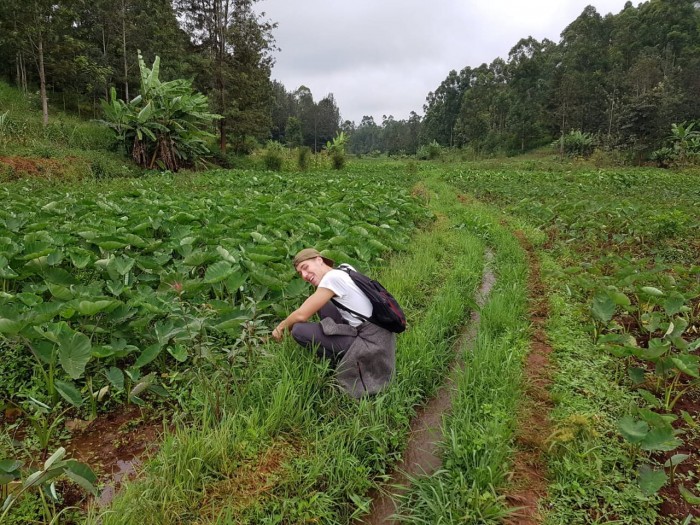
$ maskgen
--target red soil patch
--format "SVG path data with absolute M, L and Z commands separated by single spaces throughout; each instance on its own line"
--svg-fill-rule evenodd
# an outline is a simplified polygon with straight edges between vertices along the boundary
M 92 421 L 68 420 L 65 426 L 72 431 L 72 437 L 65 446 L 71 457 L 90 466 L 104 484 L 104 488 L 98 502 L 102 507 L 110 502 L 122 481 L 135 474 L 142 461 L 143 457 L 156 450 L 163 430 L 163 422 L 156 414 L 133 405 L 101 416 Z
M 548 315 L 548 306 L 544 286 L 541 280 L 539 261 L 535 254 L 534 249 L 522 232 L 516 230 L 515 234 L 527 254 L 529 270 L 528 285 L 530 301 L 530 316 L 534 332 L 529 352 L 527 356 L 524 369 L 525 383 L 525 398 L 522 402 L 516 435 L 516 450 L 511 478 L 512 488 L 506 496 L 506 500 L 516 509 L 506 523 L 524 525 L 541 523 L 542 519 L 538 511 L 538 503 L 546 494 L 547 482 L 544 455 L 546 440 L 552 431 L 548 415 L 553 405 L 548 390 L 551 383 L 549 365 L 549 359 L 552 349 L 547 340 L 545 325 Z
M 11 156 L 0 156 L 0 177 L 4 177 L 8 180 L 16 180 L 27 177 L 32 178 L 50 178 L 63 175 L 66 171 L 68 166 L 75 164 L 78 158 L 74 157 L 69 157 L 58 159 L 34 158 Z

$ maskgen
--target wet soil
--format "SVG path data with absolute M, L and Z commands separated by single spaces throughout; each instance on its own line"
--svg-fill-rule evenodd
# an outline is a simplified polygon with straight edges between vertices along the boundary
M 90 466 L 98 476 L 102 488 L 97 502 L 100 507 L 106 506 L 112 501 L 122 482 L 137 474 L 144 458 L 156 450 L 163 431 L 163 422 L 158 414 L 132 405 L 108 414 L 101 415 L 91 422 L 75 419 L 66 422 L 66 426 L 72 433 L 70 441 L 65 446 L 71 457 Z
M 534 249 L 522 232 L 516 230 L 515 235 L 527 255 L 529 271 L 528 280 L 529 314 L 533 335 L 529 351 L 524 364 L 524 396 L 518 411 L 519 415 L 515 438 L 516 448 L 511 475 L 511 488 L 506 495 L 506 500 L 513 511 L 506 523 L 513 525 L 533 525 L 543 522 L 538 509 L 539 501 L 546 496 L 547 483 L 545 454 L 547 437 L 551 435 L 552 431 L 548 415 L 554 406 L 548 391 L 551 384 L 550 365 L 550 356 L 552 349 L 547 340 L 545 326 L 549 314 L 546 293 L 541 277 L 539 261 Z
M 368 525 L 388 524 L 399 523 L 391 517 L 398 511 L 396 500 L 410 489 L 410 477 L 432 474 L 441 467 L 442 461 L 439 455 L 439 444 L 442 439 L 441 424 L 443 416 L 450 410 L 455 381 L 464 364 L 457 358 L 465 347 L 473 345 L 477 334 L 480 317 L 479 311 L 473 311 L 469 323 L 454 347 L 455 357 L 446 381 L 435 396 L 419 409 L 411 424 L 409 440 L 402 459 L 396 466 L 387 483 L 374 495 L 369 514 L 356 523 Z M 479 309 L 483 306 L 495 282 L 495 275 L 487 266 L 483 275 L 481 285 L 475 299 Z M 486 252 L 487 261 L 492 260 L 492 253 Z

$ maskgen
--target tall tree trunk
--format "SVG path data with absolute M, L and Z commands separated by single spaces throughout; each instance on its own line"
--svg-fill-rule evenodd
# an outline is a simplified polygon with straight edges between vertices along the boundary
M 40 83 L 40 96 L 42 105 L 43 123 L 44 128 L 48 125 L 48 108 L 46 88 L 46 82 L 44 65 L 43 46 L 43 34 L 39 32 L 38 45 L 39 73 Z
M 123 57 L 124 75 L 124 79 L 125 101 L 129 102 L 130 98 L 129 97 L 128 70 L 128 65 L 126 43 L 126 0 L 122 0 L 122 49 Z

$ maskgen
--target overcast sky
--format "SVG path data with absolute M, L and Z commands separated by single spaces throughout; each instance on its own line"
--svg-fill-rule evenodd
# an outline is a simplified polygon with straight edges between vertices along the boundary
M 581 14 L 586 5 L 593 5 L 601 15 L 621 12 L 626 0 L 324 0 L 259 0 L 256 9 L 266 14 L 266 19 L 279 24 L 274 34 L 278 48 L 272 78 L 283 83 L 288 92 L 307 85 L 317 102 L 331 92 L 344 120 L 353 120 L 358 125 L 364 115 L 371 115 L 379 125 L 383 115 L 393 115 L 396 120 L 407 119 L 412 110 L 422 116 L 427 93 L 435 90 L 453 68 L 458 71 L 467 66 L 475 67 L 499 57 L 506 59 L 511 48 L 522 38 L 532 36 L 539 40 L 546 38 L 558 43 L 562 30 Z

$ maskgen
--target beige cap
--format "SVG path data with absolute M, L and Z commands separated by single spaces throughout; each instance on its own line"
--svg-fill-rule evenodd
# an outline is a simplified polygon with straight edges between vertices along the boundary
M 315 249 L 311 248 L 306 248 L 297 253 L 293 260 L 293 264 L 295 268 L 302 262 L 306 260 L 312 259 L 316 257 L 321 257 L 325 264 L 331 267 L 335 264 L 333 260 L 323 256 L 320 252 Z

